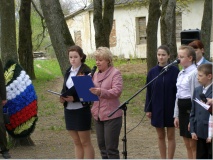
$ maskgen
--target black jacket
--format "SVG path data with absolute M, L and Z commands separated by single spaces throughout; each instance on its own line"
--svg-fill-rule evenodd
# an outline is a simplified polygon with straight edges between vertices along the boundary
M 88 75 L 91 71 L 91 70 L 86 64 L 82 64 L 76 76 L 81 75 Z M 64 76 L 63 88 L 62 89 L 61 94 L 62 94 L 68 91 L 68 88 L 66 86 L 66 82 L 69 76 L 70 72 L 70 70 L 72 66 L 68 68 Z M 74 86 L 69 89 L 70 90 L 71 90 L 73 98 L 74 98 L 74 101 L 72 102 L 80 102 L 80 100 L 74 87 Z M 64 105 L 65 108 L 67 106 L 67 102 L 65 102 Z M 81 103 L 84 105 L 89 105 L 86 103 Z

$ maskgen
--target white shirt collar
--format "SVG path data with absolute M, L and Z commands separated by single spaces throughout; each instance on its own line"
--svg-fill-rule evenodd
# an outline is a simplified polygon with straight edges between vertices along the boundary
M 203 62 L 204 58 L 203 56 L 198 63 L 197 61 L 197 66 L 198 66 Z
M 203 93 L 205 94 L 209 88 L 212 84 L 213 83 L 209 84 L 209 85 L 205 87 L 203 85 Z
M 75 68 L 71 67 L 70 72 L 78 72 L 79 68 L 80 70 L 81 64 L 80 66 L 74 69 Z

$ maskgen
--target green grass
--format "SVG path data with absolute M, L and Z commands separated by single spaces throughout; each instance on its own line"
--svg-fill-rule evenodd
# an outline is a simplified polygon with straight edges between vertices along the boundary
M 123 65 L 127 63 L 127 60 L 125 59 L 115 59 L 114 61 L 113 59 L 113 64 L 115 67 Z M 96 66 L 96 64 L 95 60 L 90 58 L 91 59 L 87 59 L 86 62 L 87 65 L 92 68 L 95 64 Z M 140 59 L 132 59 L 128 60 L 128 63 L 137 64 L 135 63 L 140 63 L 143 61 Z
M 122 103 L 129 101 L 129 104 L 127 105 L 128 109 L 128 113 L 134 115 L 142 114 L 144 109 L 144 105 L 145 99 L 146 89 L 142 90 L 139 94 L 138 92 L 144 87 L 146 80 L 146 76 L 144 75 L 137 75 L 133 73 L 129 75 L 123 75 L 123 91 L 120 99 Z M 135 96 L 134 97 L 134 98 L 131 97 Z M 135 94 L 138 93 L 137 95 Z M 128 100 L 131 99 L 130 101 Z
M 34 67 L 37 80 L 42 81 L 48 81 L 61 76 L 62 75 L 60 69 L 58 62 L 56 59 L 51 59 L 49 60 L 34 60 Z

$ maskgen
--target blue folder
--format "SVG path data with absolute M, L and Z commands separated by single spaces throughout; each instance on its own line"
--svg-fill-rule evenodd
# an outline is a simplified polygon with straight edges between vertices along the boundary
M 89 89 L 94 87 L 94 84 L 92 80 L 91 76 L 74 76 L 76 77 L 71 77 L 72 79 L 76 90 L 79 98 L 81 102 L 88 102 L 99 101 L 99 99 L 97 95 L 95 95 L 89 91 Z

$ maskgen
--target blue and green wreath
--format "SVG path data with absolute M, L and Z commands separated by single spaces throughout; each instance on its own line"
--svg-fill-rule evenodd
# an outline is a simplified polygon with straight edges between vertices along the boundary
M 9 134 L 10 135 L 15 138 L 23 138 L 28 136 L 34 131 L 37 119 L 38 119 L 37 114 L 37 98 L 36 93 L 34 87 L 30 78 L 20 65 L 16 63 L 13 61 L 9 60 L 6 64 L 4 70 L 5 81 L 7 96 L 7 102 L 5 106 L 3 108 L 3 112 L 4 112 L 8 111 L 10 118 L 10 123 L 5 125 L 6 129 Z

